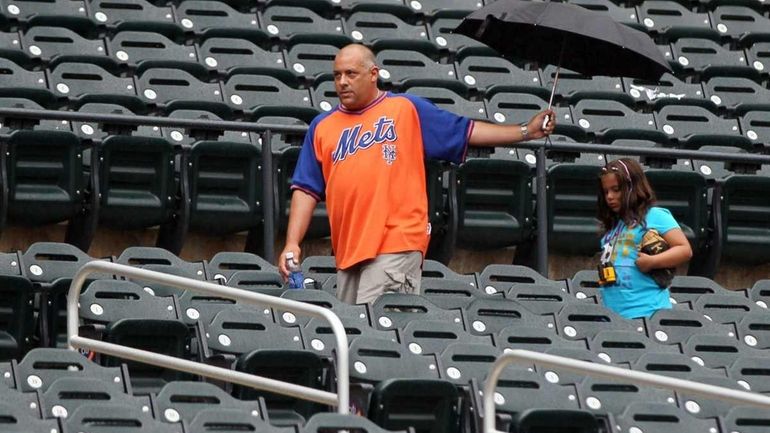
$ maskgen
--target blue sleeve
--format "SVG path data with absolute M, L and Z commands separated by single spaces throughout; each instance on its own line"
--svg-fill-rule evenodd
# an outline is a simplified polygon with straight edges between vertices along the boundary
M 458 164 L 463 162 L 466 155 L 469 138 L 472 131 L 473 121 L 467 118 L 436 107 L 433 103 L 423 98 L 413 95 L 401 94 L 412 103 L 418 114 L 424 147 L 425 157 L 431 159 L 439 159 Z
M 648 210 L 646 218 L 647 228 L 657 230 L 662 235 L 673 229 L 680 227 L 675 219 L 668 209 L 657 207 L 653 207 Z
M 314 120 L 311 124 L 305 136 L 301 151 L 292 178 L 292 183 L 291 190 L 298 189 L 311 195 L 318 201 L 323 201 L 325 198 L 325 181 L 322 170 L 321 163 L 315 154 L 314 140 L 315 128 L 318 122 Z

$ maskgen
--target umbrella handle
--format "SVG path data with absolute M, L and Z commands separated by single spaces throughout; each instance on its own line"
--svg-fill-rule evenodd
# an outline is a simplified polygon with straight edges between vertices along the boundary
M 553 85 L 549 102 L 548 109 L 551 109 L 554 97 L 556 87 L 559 79 L 560 65 L 557 68 Z M 545 130 L 550 119 L 550 115 L 546 115 L 543 122 L 541 129 Z

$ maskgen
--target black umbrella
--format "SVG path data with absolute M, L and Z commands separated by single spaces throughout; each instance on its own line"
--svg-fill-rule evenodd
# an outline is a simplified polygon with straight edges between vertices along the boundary
M 559 66 L 554 83 L 555 88 L 561 66 L 585 75 L 620 76 L 656 80 L 665 72 L 672 72 L 667 61 L 647 34 L 614 21 L 608 14 L 591 11 L 582 7 L 563 3 L 513 0 L 499 0 L 468 15 L 454 31 L 468 36 L 484 43 L 508 58 L 521 59 Z M 553 99 L 553 90 L 549 107 Z

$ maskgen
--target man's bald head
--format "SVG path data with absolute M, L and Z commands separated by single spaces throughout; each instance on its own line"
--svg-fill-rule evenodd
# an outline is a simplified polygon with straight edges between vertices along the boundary
M 377 87 L 378 69 L 376 65 L 374 53 L 364 45 L 358 44 L 351 44 L 342 48 L 335 57 L 333 73 L 336 90 L 341 103 L 348 110 L 358 110 L 365 107 L 378 97 L 379 91 Z
M 360 65 L 366 69 L 370 69 L 376 65 L 376 58 L 373 52 L 367 47 L 361 44 L 353 43 L 341 48 L 336 57 L 335 56 L 335 61 L 339 58 L 346 57 L 354 60 L 360 62 Z

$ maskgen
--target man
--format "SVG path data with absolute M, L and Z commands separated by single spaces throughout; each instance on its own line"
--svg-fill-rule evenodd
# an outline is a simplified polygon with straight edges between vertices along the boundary
M 427 215 L 424 158 L 443 159 L 459 164 L 465 159 L 467 146 L 498 146 L 529 139 L 539 139 L 551 133 L 555 126 L 553 110 L 540 112 L 525 125 L 497 125 L 468 119 L 440 109 L 426 100 L 413 95 L 382 92 L 377 86 L 378 71 L 374 54 L 363 45 L 351 44 L 341 49 L 335 58 L 333 74 L 340 105 L 332 111 L 317 116 L 309 127 L 293 177 L 293 189 L 285 247 L 279 258 L 279 270 L 286 279 L 285 253 L 292 252 L 298 261 L 301 251 L 299 246 L 305 234 L 317 202 L 326 199 L 330 222 L 332 243 L 338 269 L 337 297 L 346 303 L 371 303 L 386 290 L 419 294 L 422 261 L 428 245 L 430 232 Z M 551 119 L 543 129 L 546 114 Z

